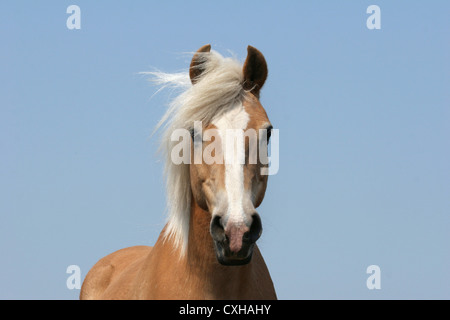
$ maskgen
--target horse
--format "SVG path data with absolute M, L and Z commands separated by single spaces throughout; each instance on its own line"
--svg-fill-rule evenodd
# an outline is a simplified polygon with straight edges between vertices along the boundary
M 99 260 L 88 272 L 83 282 L 80 294 L 81 300 L 100 299 L 202 300 L 223 299 L 277 299 L 273 282 L 262 255 L 256 243 L 262 232 L 261 218 L 256 210 L 262 202 L 266 191 L 268 175 L 263 172 L 269 165 L 259 158 L 251 164 L 248 160 L 251 152 L 250 139 L 239 140 L 242 147 L 228 148 L 227 130 L 253 130 L 266 133 L 257 137 L 259 146 L 266 154 L 272 126 L 260 101 L 260 91 L 266 80 L 268 73 L 267 63 L 262 53 L 250 45 L 243 65 L 235 58 L 222 56 L 206 44 L 193 54 L 188 72 L 172 74 L 159 72 L 148 72 L 155 83 L 184 89 L 181 93 L 173 100 L 156 128 L 164 128 L 161 145 L 166 157 L 165 169 L 168 215 L 168 219 L 154 246 L 134 246 L 116 251 Z M 222 162 L 218 161 L 206 163 L 203 158 L 195 159 L 196 150 L 205 151 L 213 145 L 215 150 L 211 155 L 234 153 L 241 161 Z M 190 140 L 189 149 L 175 149 L 182 137 Z M 213 138 L 205 136 L 209 129 L 218 134 Z M 177 137 L 172 133 L 178 129 L 184 129 L 184 133 Z M 174 157 L 182 154 L 183 161 L 174 161 Z

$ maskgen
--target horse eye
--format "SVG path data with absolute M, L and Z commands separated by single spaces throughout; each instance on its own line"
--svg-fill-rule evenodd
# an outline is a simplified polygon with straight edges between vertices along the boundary
M 271 135 L 271 134 L 273 127 L 271 126 L 266 129 L 267 131 L 267 143 L 269 142 Z
M 189 131 L 192 139 L 192 141 L 199 143 L 199 142 L 201 143 L 203 142 L 203 138 L 201 134 L 202 133 L 200 133 L 194 129 L 190 129 Z

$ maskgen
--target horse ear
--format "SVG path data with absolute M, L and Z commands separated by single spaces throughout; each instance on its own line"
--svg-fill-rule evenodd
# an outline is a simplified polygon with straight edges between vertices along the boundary
M 204 53 L 209 53 L 211 49 L 211 46 L 212 45 L 208 44 L 203 46 L 194 54 L 190 66 L 189 74 L 192 84 L 196 83 L 199 77 L 204 70 L 201 65 L 205 62 L 205 57 Z
M 257 49 L 249 45 L 247 49 L 248 53 L 246 60 L 243 67 L 244 81 L 244 90 L 250 90 L 255 96 L 259 97 L 259 93 L 265 82 L 268 74 L 268 70 L 266 61 L 262 53 Z

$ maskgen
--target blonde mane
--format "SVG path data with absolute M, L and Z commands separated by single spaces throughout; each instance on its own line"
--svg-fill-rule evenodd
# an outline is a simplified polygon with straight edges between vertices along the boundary
M 198 54 L 201 62 L 197 67 L 203 69 L 201 74 L 196 80 L 196 84 L 192 85 L 188 72 L 180 73 L 146 72 L 141 73 L 150 76 L 150 80 L 161 87 L 158 91 L 167 87 L 182 89 L 182 93 L 171 101 L 166 112 L 154 130 L 164 128 L 160 147 L 165 156 L 165 168 L 167 203 L 168 216 L 167 227 L 164 235 L 165 239 L 171 237 L 182 256 L 186 253 L 188 240 L 191 203 L 191 192 L 189 164 L 174 164 L 171 158 L 171 150 L 178 142 L 171 141 L 171 135 L 174 130 L 179 129 L 193 130 L 194 121 L 202 121 L 203 126 L 207 126 L 215 119 L 238 104 L 242 103 L 246 92 L 243 87 L 244 76 L 241 63 L 233 58 L 226 58 L 214 51 Z

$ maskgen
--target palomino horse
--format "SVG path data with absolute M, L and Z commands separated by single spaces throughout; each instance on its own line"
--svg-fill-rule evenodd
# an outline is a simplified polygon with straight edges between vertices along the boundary
M 258 148 L 263 147 L 267 155 L 267 138 L 272 127 L 266 113 L 259 100 L 259 95 L 268 74 L 266 61 L 261 52 L 250 46 L 244 65 L 231 58 L 225 58 L 205 45 L 194 54 L 188 74 L 170 74 L 158 72 L 150 72 L 156 82 L 162 85 L 187 88 L 172 103 L 158 126 L 164 125 L 165 130 L 162 138 L 166 159 L 167 191 L 169 218 L 154 247 L 136 246 L 117 251 L 99 260 L 86 276 L 80 294 L 80 299 L 276 299 L 276 293 L 267 267 L 255 242 L 260 237 L 262 230 L 261 218 L 255 210 L 261 203 L 265 193 L 268 176 L 261 172 L 269 166 L 260 159 L 252 163 L 248 161 L 252 151 L 248 140 L 241 140 L 241 148 L 228 148 L 225 133 L 229 129 L 245 131 L 252 129 L 266 134 L 258 136 Z M 214 144 L 214 155 L 235 152 L 242 162 L 198 161 L 194 159 L 196 148 L 205 151 Z M 188 133 L 189 149 L 174 153 L 176 144 L 184 135 L 174 137 L 173 132 L 182 128 Z M 205 136 L 210 128 L 219 134 L 213 138 Z M 181 155 L 191 161 L 174 161 L 174 155 Z

